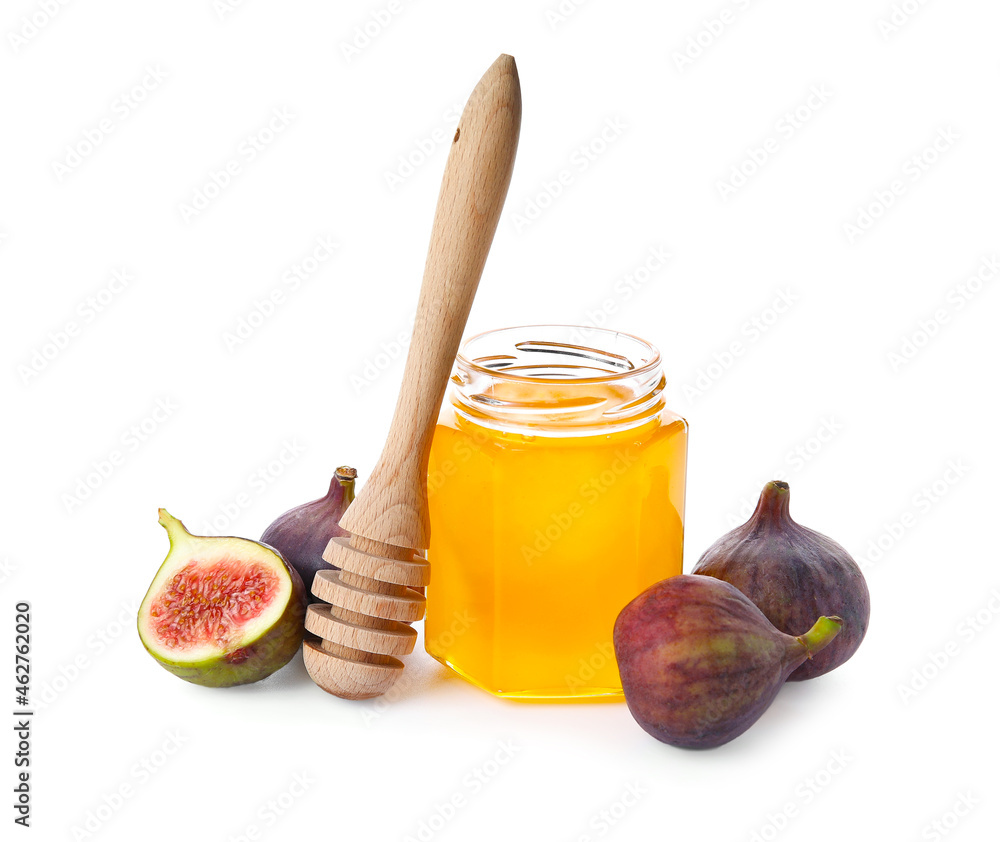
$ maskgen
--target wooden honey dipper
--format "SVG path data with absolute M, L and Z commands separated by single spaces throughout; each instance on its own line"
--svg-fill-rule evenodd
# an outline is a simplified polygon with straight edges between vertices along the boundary
M 479 81 L 462 113 L 445 168 L 402 385 L 385 447 L 367 482 L 339 523 L 352 537 L 331 539 L 322 557 L 341 570 L 318 572 L 311 591 L 329 604 L 310 604 L 304 626 L 322 639 L 303 643 L 304 663 L 312 680 L 327 692 L 346 699 L 372 698 L 386 693 L 404 670 L 400 657 L 413 651 L 417 633 L 407 623 L 423 618 L 426 599 L 416 589 L 428 584 L 430 570 L 426 558 L 417 551 L 428 548 L 427 481 L 428 455 L 440 407 L 509 186 L 518 143 L 521 115 L 520 86 L 514 58 L 502 54 Z

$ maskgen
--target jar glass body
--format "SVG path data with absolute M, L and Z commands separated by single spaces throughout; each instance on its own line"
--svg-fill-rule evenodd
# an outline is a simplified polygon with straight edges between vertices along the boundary
M 622 608 L 649 585 L 681 572 L 688 423 L 665 407 L 659 352 L 640 339 L 609 330 L 564 326 L 533 326 L 496 330 L 470 339 L 462 346 L 434 435 L 428 469 L 431 581 L 427 589 L 425 647 L 429 654 L 475 684 L 496 695 L 527 698 L 563 698 L 622 695 L 612 641 L 614 621 Z

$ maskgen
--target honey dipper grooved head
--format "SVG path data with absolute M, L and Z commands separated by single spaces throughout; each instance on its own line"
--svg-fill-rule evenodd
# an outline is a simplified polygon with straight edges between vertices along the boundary
M 328 603 L 310 605 L 306 617 L 306 628 L 322 638 L 320 643 L 307 642 L 303 650 L 305 665 L 314 682 L 331 694 L 347 699 L 370 698 L 384 694 L 400 676 L 404 665 L 397 658 L 412 652 L 417 634 L 408 624 L 423 617 L 424 596 L 407 585 L 420 586 L 428 582 L 429 570 L 426 560 L 403 548 L 383 546 L 376 555 L 377 543 L 361 540 L 362 548 L 353 546 L 347 538 L 339 537 L 330 540 L 324 555 L 325 560 L 342 569 L 318 572 L 313 584 L 313 594 Z

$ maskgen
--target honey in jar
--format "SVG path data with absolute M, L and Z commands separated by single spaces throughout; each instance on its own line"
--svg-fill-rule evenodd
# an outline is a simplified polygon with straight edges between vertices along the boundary
M 431 581 L 427 589 L 425 648 L 435 658 L 484 690 L 502 696 L 545 699 L 622 695 L 612 643 L 614 621 L 622 608 L 649 585 L 681 572 L 687 439 L 687 421 L 665 408 L 660 355 L 651 345 L 635 337 L 609 330 L 563 325 L 498 329 L 470 339 L 461 348 L 433 438 L 428 469 Z

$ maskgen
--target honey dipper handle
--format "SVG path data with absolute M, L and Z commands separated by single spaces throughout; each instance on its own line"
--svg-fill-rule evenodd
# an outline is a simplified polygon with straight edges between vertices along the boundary
M 509 186 L 518 142 L 521 117 L 520 85 L 514 58 L 502 54 L 479 81 L 463 112 L 448 157 L 436 212 L 403 382 L 385 447 L 365 486 L 342 518 L 341 526 L 355 534 L 387 544 L 417 549 L 426 548 L 429 535 L 426 499 L 426 473 L 429 448 L 451 368 L 459 346 Z

